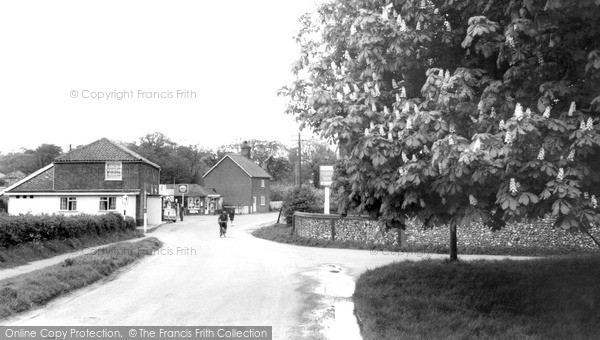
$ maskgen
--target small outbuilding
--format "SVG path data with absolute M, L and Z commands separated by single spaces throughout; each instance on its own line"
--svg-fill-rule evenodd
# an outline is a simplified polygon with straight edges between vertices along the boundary
M 197 184 L 166 184 L 164 188 L 173 193 L 173 200 L 176 202 L 181 203 L 183 198 L 184 209 L 186 214 L 195 215 L 215 214 L 222 208 L 222 199 L 219 193 L 215 189 L 203 187 Z M 184 186 L 186 192 L 182 194 L 178 188 Z

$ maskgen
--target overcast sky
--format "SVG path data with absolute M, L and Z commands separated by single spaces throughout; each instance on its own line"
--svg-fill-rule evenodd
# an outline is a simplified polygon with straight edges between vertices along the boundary
M 43 143 L 55 144 L 65 148 L 89 143 L 102 137 L 128 142 L 158 130 L 180 144 L 197 144 L 213 147 L 245 139 L 279 140 L 289 145 L 298 128 L 293 118 L 283 113 L 284 101 L 276 95 L 277 89 L 291 81 L 291 64 L 297 57 L 298 49 L 292 37 L 298 28 L 297 19 L 302 13 L 314 9 L 314 0 L 112 1 L 4 1 L 0 4 L 0 151 L 5 153 L 22 147 L 34 148 Z

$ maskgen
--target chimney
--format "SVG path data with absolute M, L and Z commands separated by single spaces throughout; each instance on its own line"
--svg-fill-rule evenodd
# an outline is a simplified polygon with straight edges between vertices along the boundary
M 246 157 L 249 159 L 251 159 L 251 147 L 246 140 L 242 143 L 241 150 L 241 155 Z

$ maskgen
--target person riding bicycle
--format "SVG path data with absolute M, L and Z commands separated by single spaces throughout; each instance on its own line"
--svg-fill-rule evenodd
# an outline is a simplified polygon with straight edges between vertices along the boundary
M 218 218 L 218 222 L 220 227 L 220 237 L 226 237 L 227 226 L 228 216 L 226 211 L 224 210 L 222 210 L 222 211 Z

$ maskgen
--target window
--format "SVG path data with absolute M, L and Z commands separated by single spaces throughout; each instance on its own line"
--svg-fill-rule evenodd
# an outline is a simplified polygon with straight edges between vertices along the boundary
M 74 197 L 61 197 L 60 200 L 60 210 L 69 211 L 76 211 L 77 209 L 77 205 L 76 198 Z
M 261 187 L 264 188 L 265 186 L 265 181 L 263 178 L 261 181 Z
M 116 197 L 100 197 L 100 209 L 98 209 L 102 211 L 111 210 L 116 210 Z
M 265 201 L 265 196 L 261 196 L 261 206 L 265 206 L 266 202 Z
M 105 165 L 105 180 L 111 180 L 118 181 L 122 180 L 122 162 L 106 162 Z

